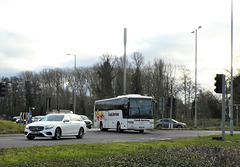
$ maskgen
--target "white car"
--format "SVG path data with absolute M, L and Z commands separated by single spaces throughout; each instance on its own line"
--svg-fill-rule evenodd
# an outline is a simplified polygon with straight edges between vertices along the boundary
M 75 136 L 78 138 L 82 139 L 84 135 L 86 132 L 86 125 L 85 123 L 79 115 L 73 114 L 51 114 L 47 115 L 38 122 L 34 122 L 27 125 L 25 129 L 25 136 L 26 136 L 28 140 L 32 140 L 36 137 L 51 137 L 54 139 L 60 139 L 62 135 L 63 136 Z

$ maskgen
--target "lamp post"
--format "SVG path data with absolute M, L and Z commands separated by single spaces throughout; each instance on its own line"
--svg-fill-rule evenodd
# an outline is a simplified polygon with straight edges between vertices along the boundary
M 76 55 L 73 55 L 75 59 L 73 60 L 75 60 L 74 63 L 74 86 L 73 91 L 74 95 L 73 106 L 73 112 L 75 115 L 76 111 Z M 72 54 L 68 54 L 66 55 L 70 55 Z
M 229 105 L 230 113 L 230 135 L 233 136 L 233 0 L 231 0 L 231 78 L 230 93 L 230 107 Z
M 123 84 L 123 94 L 126 95 L 126 50 L 127 36 L 127 28 L 124 28 L 124 72 L 123 81 L 124 79 Z
M 195 33 L 195 105 L 194 103 L 195 107 L 195 128 L 197 128 L 197 33 L 198 29 L 203 28 L 200 26 L 194 31 L 191 32 L 194 33 Z

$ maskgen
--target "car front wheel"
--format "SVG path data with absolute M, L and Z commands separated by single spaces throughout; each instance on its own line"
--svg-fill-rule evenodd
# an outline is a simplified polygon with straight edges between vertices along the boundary
M 32 140 L 36 137 L 34 136 L 27 136 L 27 137 L 28 140 Z
M 184 128 L 180 125 L 178 125 L 177 128 Z
M 61 138 L 61 129 L 60 128 L 56 128 L 54 137 L 53 138 L 53 139 L 58 140 Z
M 162 129 L 162 125 L 160 124 L 159 124 L 155 127 L 158 129 Z

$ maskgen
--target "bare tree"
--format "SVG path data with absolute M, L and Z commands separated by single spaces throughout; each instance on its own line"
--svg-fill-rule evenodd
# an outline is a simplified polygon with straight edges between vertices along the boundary
M 137 67 L 134 70 L 133 74 L 131 76 L 131 93 L 137 94 L 141 94 L 143 93 L 142 78 L 141 69 L 144 64 L 144 58 L 141 53 L 138 52 L 134 52 L 131 57 L 133 61 L 133 64 Z
M 181 72 L 181 76 L 180 81 L 181 79 L 180 83 L 181 82 L 180 86 L 183 93 L 182 93 L 184 97 L 184 114 L 183 112 L 184 118 L 188 118 L 190 115 L 190 108 L 193 96 L 193 90 L 194 86 L 192 82 L 192 80 L 190 76 L 190 70 L 185 67 L 187 66 L 181 65 L 179 68 Z
M 144 65 L 144 58 L 142 54 L 138 52 L 134 52 L 131 57 L 133 61 L 133 63 L 136 67 L 137 69 L 137 67 L 140 68 Z

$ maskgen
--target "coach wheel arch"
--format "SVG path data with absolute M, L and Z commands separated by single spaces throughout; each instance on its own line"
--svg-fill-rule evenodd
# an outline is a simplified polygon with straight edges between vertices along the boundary
M 103 131 L 103 124 L 101 120 L 100 125 L 100 130 Z
M 125 130 L 121 129 L 120 121 L 119 123 L 118 121 L 117 125 L 116 129 L 117 127 L 117 132 L 123 133 L 122 132 Z
M 100 125 L 100 130 L 103 131 L 107 131 L 108 129 L 107 128 L 103 128 L 103 122 L 101 120 Z

